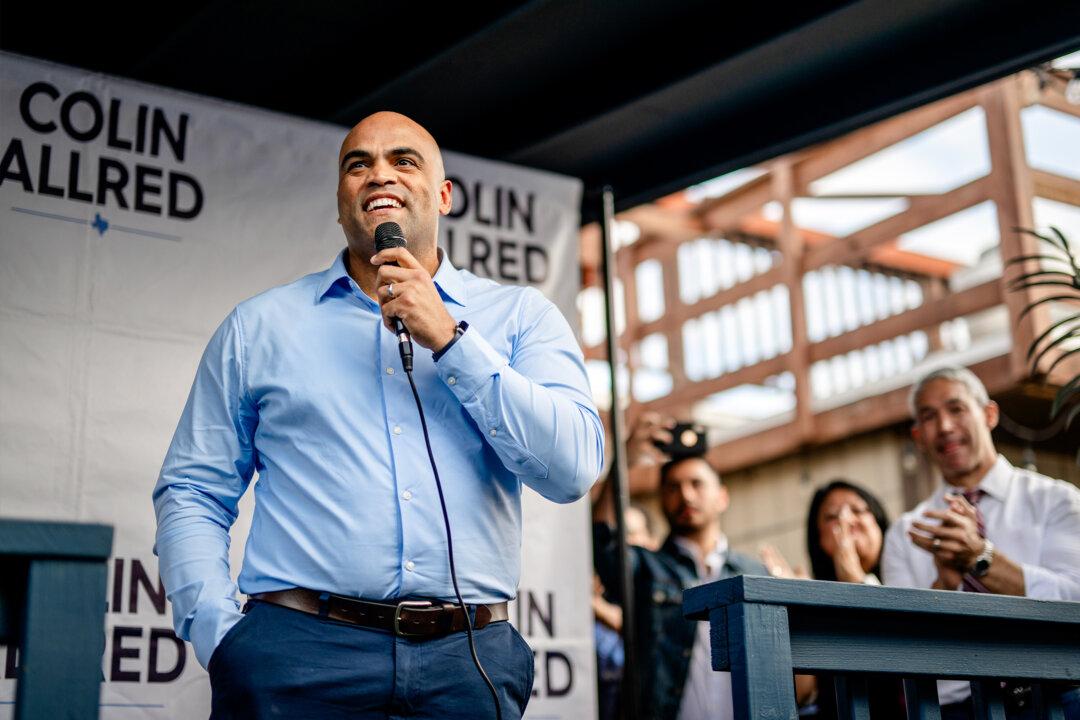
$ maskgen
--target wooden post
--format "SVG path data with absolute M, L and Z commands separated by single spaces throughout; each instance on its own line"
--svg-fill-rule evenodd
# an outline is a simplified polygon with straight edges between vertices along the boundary
M 102 670 L 99 664 L 86 662 L 86 657 L 100 658 L 104 648 L 104 618 L 107 571 L 105 563 L 99 561 L 43 559 L 30 562 L 27 601 L 20 658 L 20 676 L 16 688 L 16 720 L 29 720 L 33 718 L 97 718 Z
M 974 713 L 976 720 L 1006 720 L 1002 691 L 999 681 L 993 680 L 989 681 L 971 682 L 971 688 Z
M 1015 77 L 1009 77 L 980 90 L 980 102 L 985 112 L 989 150 L 992 165 L 990 195 L 996 205 L 1002 262 L 1021 255 L 1039 254 L 1042 250 L 1040 241 L 1027 234 L 1017 232 L 1016 228 L 1034 229 L 1032 203 L 1033 185 L 1025 154 L 1020 115 L 1020 81 Z M 1039 269 L 1036 261 L 1007 267 L 1001 279 L 1005 304 L 1008 310 L 1013 337 L 1011 352 L 1011 371 L 1016 381 L 1028 376 L 1026 353 L 1031 343 L 1048 321 L 1048 310 L 1044 305 L 1019 320 L 1022 310 L 1039 295 L 1033 290 L 1005 292 L 1008 279 Z
M 99 525 L 0 519 L 0 565 L 8 570 L 0 585 L 0 640 L 7 644 L 10 652 L 19 647 L 19 665 L 14 717 L 18 720 L 42 718 L 98 718 L 104 632 L 107 571 L 105 562 L 111 553 L 113 528 Z
M 734 716 L 738 718 L 767 718 L 771 720 L 796 720 L 797 714 L 792 676 L 792 665 L 787 608 L 780 606 L 746 603 L 738 603 L 727 608 L 728 657 L 731 672 Z
M 1062 688 L 1053 684 L 1043 683 L 1037 683 L 1033 685 L 1036 716 L 1041 720 L 1066 720 L 1061 700 L 1061 694 Z
M 668 343 L 668 370 L 672 378 L 672 395 L 687 386 L 689 382 L 686 376 L 683 336 L 683 322 L 665 322 L 665 333 Z M 683 306 L 679 290 L 679 277 L 677 259 L 677 246 L 671 245 L 664 255 L 658 257 L 662 268 L 664 304 L 665 316 L 680 317 Z M 680 419 L 690 419 L 691 402 L 677 404 L 669 409 L 672 415 Z
M 921 677 L 913 679 L 904 679 L 903 684 L 906 703 L 908 720 L 941 720 L 941 714 L 937 691 L 936 681 L 932 678 Z
M 838 717 L 844 720 L 870 720 L 870 713 L 867 682 L 865 676 L 858 676 L 836 675 L 834 681 Z
M 790 158 L 785 157 L 773 163 L 771 173 L 774 198 L 782 204 L 783 212 L 778 241 L 778 247 L 782 255 L 782 272 L 783 282 L 788 288 L 792 342 L 792 347 L 788 357 L 788 369 L 795 377 L 796 415 L 795 425 L 799 439 L 805 442 L 813 432 L 812 390 L 810 386 L 809 359 L 809 343 L 807 331 L 803 287 L 803 239 L 794 223 L 791 204 L 794 197 L 794 175 Z

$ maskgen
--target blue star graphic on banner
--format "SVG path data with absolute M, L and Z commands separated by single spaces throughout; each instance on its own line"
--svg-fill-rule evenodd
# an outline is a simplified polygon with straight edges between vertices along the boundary
M 102 237 L 108 229 L 110 224 L 99 213 L 95 213 L 94 221 L 91 223 L 91 227 L 97 230 Z

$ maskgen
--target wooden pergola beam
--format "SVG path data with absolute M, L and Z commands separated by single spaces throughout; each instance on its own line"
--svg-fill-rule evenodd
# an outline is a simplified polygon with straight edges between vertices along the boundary
M 886 243 L 894 242 L 903 234 L 909 232 L 978 204 L 989 198 L 993 183 L 989 176 L 984 176 L 940 195 L 914 198 L 908 210 L 890 217 L 838 240 L 834 243 L 809 250 L 806 255 L 804 270 L 809 271 L 827 265 L 859 265 L 866 260 L 873 249 Z
M 664 397 L 648 403 L 649 408 L 664 414 L 672 414 L 675 409 L 688 407 L 695 402 L 706 399 L 713 394 L 746 384 L 761 384 L 769 377 L 779 374 L 787 370 L 790 361 L 786 353 L 714 378 L 688 383 Z
M 807 195 L 810 183 L 908 138 L 918 134 L 977 105 L 975 92 L 969 91 L 926 106 L 914 109 L 891 119 L 861 129 L 817 146 L 795 166 L 795 186 L 797 195 Z
M 1033 190 L 1035 196 L 1075 206 L 1080 206 L 1080 180 L 1073 179 L 1049 172 L 1034 169 L 1030 171 L 1033 183 Z
M 767 173 L 722 196 L 703 201 L 694 212 L 704 226 L 715 232 L 723 233 L 737 223 L 742 216 L 755 211 L 774 198 L 771 178 Z

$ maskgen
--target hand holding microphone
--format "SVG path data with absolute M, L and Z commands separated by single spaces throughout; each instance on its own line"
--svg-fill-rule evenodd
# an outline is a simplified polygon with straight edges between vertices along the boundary
M 424 348 L 436 352 L 453 340 L 457 323 L 447 310 L 431 276 L 405 247 L 406 242 L 399 225 L 393 222 L 384 222 L 377 226 L 375 233 L 376 254 L 370 262 L 378 267 L 377 292 L 385 326 L 399 337 L 403 354 L 403 363 L 409 336 Z M 411 345 L 407 350 L 411 368 Z

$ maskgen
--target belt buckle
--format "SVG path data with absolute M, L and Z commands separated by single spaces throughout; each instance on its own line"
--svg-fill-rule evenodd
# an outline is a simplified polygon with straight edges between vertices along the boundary
M 424 633 L 410 633 L 406 630 L 403 630 L 400 625 L 401 614 L 404 608 L 415 608 L 420 609 L 433 607 L 433 602 L 424 600 L 405 600 L 396 604 L 393 617 L 393 631 L 395 636 L 404 638 L 417 637 L 425 637 Z

